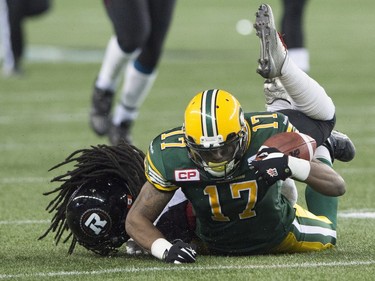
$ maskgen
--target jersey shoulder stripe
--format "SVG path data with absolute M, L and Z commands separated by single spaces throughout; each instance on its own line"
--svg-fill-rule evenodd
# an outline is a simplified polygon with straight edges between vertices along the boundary
M 246 113 L 245 118 L 249 125 L 252 133 L 257 133 L 258 131 L 262 131 L 262 133 L 273 131 L 274 132 L 291 132 L 297 130 L 289 120 L 288 116 L 281 113 L 275 112 L 253 112 L 251 113 Z
M 149 147 L 145 161 L 145 171 L 147 179 L 157 188 L 164 191 L 174 191 L 179 187 L 176 182 L 176 171 L 182 170 L 183 171 L 188 171 L 194 168 L 196 168 L 189 157 L 185 142 L 184 141 L 184 134 L 181 126 L 173 129 L 163 132 L 152 141 Z
M 177 189 L 178 187 L 174 185 L 170 182 L 165 179 L 155 166 L 151 160 L 149 152 L 148 152 L 146 156 L 145 163 L 145 174 L 148 181 L 154 185 L 157 189 L 165 191 L 173 191 Z

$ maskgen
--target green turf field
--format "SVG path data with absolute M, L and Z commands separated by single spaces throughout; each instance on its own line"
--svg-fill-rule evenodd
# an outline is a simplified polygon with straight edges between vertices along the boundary
M 45 17 L 28 21 L 28 52 L 25 64 L 26 76 L 22 79 L 0 79 L 0 280 L 252 280 L 373 280 L 375 272 L 375 149 L 375 123 L 370 122 L 375 116 L 374 79 L 375 19 L 373 15 L 375 4 L 374 0 L 309 1 L 306 20 L 307 42 L 311 58 L 311 75 L 323 85 L 335 102 L 337 111 L 337 129 L 347 133 L 357 146 L 357 157 L 350 163 L 335 162 L 335 167 L 347 181 L 347 193 L 339 200 L 338 245 L 334 250 L 307 254 L 232 258 L 199 256 L 195 264 L 179 266 L 165 264 L 151 257 L 128 257 L 124 254 L 110 258 L 99 257 L 78 246 L 73 256 L 67 256 L 68 244 L 55 246 L 52 236 L 42 241 L 36 241 L 47 227 L 50 216 L 44 210 L 50 198 L 45 198 L 42 193 L 56 187 L 48 182 L 55 174 L 46 171 L 75 150 L 108 141 L 94 135 L 88 125 L 88 116 L 92 84 L 100 65 L 103 50 L 111 33 L 109 22 L 99 1 L 85 0 L 56 0 L 52 11 Z M 255 34 L 243 36 L 236 32 L 235 25 L 241 19 L 255 20 L 254 14 L 261 2 L 240 0 L 179 0 L 157 80 L 143 107 L 134 129 L 134 143 L 144 151 L 153 137 L 162 130 L 182 124 L 184 107 L 194 94 L 207 88 L 223 88 L 236 95 L 246 111 L 263 110 L 262 79 L 255 72 L 260 45 Z M 280 13 L 280 0 L 269 0 L 276 16 Z M 303 204 L 302 185 L 300 195 Z

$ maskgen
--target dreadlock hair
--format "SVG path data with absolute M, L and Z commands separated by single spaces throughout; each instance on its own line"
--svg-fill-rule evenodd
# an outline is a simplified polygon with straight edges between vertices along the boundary
M 51 191 L 42 194 L 46 196 L 57 193 L 56 197 L 49 203 L 46 209 L 49 213 L 56 212 L 51 220 L 51 224 L 44 234 L 39 237 L 39 240 L 43 239 L 51 232 L 55 232 L 54 240 L 57 246 L 66 230 L 69 231 L 66 238 L 62 242 L 65 243 L 73 236 L 73 238 L 68 253 L 72 254 L 74 250 L 77 240 L 69 228 L 66 219 L 66 208 L 70 198 L 73 193 L 84 184 L 94 179 L 103 177 L 116 176 L 123 180 L 127 183 L 131 196 L 135 199 L 139 193 L 141 188 L 146 180 L 143 163 L 145 155 L 142 151 L 132 145 L 123 142 L 116 146 L 100 145 L 96 146 L 92 146 L 88 149 L 81 149 L 74 152 L 70 155 L 62 162 L 48 170 L 51 171 L 71 163 L 75 162 L 74 169 L 52 179 L 51 182 L 59 182 L 63 184 Z

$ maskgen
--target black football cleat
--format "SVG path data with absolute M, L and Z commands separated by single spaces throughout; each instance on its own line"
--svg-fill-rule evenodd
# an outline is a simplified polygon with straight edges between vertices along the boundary
M 130 131 L 133 124 L 133 121 L 129 120 L 121 122 L 119 126 L 117 126 L 113 124 L 111 126 L 108 134 L 109 140 L 112 145 L 117 145 L 122 142 L 125 142 L 129 144 L 132 144 L 132 139 Z
M 112 107 L 112 104 L 114 96 L 114 92 L 110 90 L 104 90 L 94 87 L 92 98 L 92 105 L 90 113 L 90 125 L 93 130 L 97 135 L 102 136 L 107 134 L 110 128 L 111 122 L 110 112 Z
M 354 159 L 356 150 L 354 145 L 353 143 L 348 136 L 342 133 L 335 130 L 333 130 L 329 138 L 327 139 L 323 145 L 328 148 L 329 151 L 333 162 L 334 159 L 344 162 L 348 162 Z
M 265 78 L 273 78 L 281 76 L 281 70 L 287 56 L 287 51 L 285 46 L 279 34 L 276 29 L 274 18 L 271 7 L 266 4 L 262 4 L 259 8 L 256 14 L 256 18 L 254 26 L 256 33 L 260 40 L 260 57 L 258 61 L 258 65 L 257 72 Z

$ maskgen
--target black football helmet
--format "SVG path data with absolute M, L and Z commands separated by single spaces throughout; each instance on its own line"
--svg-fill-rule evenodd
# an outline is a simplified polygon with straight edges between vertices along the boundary
M 66 218 L 68 226 L 78 243 L 88 249 L 100 255 L 108 255 L 117 251 L 118 248 L 129 239 L 125 229 L 125 220 L 128 212 L 133 202 L 133 198 L 130 194 L 127 183 L 115 176 L 111 177 L 93 179 L 82 185 L 71 195 L 66 207 Z

